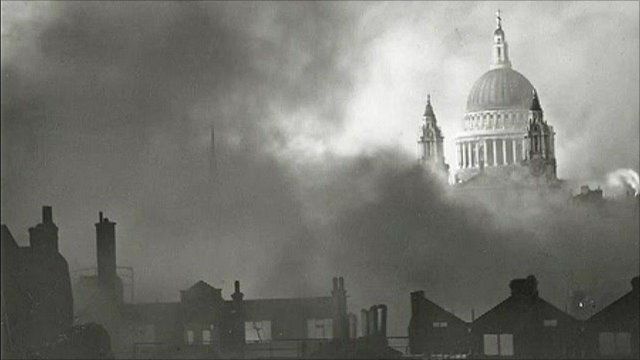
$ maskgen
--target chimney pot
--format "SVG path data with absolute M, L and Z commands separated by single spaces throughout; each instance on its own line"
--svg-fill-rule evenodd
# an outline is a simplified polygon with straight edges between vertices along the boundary
M 43 206 L 42 209 L 42 220 L 43 224 L 48 224 L 52 223 L 52 207 L 50 206 Z
M 237 279 L 234 283 L 234 287 L 235 293 L 239 293 L 240 291 L 240 283 Z
M 99 222 L 102 223 L 103 221 L 103 212 L 101 211 L 99 211 Z
M 511 295 L 514 296 L 519 295 L 517 296 L 536 297 L 538 294 L 537 285 L 537 281 L 534 275 L 530 275 L 525 279 L 515 279 L 510 282 L 509 286 L 511 290 Z

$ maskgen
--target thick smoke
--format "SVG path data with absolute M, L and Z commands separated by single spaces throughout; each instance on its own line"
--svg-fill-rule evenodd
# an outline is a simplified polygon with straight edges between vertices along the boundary
M 135 266 L 137 301 L 177 300 L 179 291 L 202 279 L 230 294 L 232 281 L 238 278 L 247 297 L 327 295 L 331 276 L 344 275 L 352 311 L 378 302 L 390 305 L 390 334 L 404 334 L 408 319 L 410 290 L 424 289 L 430 298 L 468 320 L 471 307 L 479 314 L 507 296 L 507 283 L 512 277 L 537 274 L 543 295 L 561 308 L 571 289 L 587 289 L 603 295 L 603 303 L 627 290 L 630 277 L 638 273 L 638 211 L 606 217 L 583 210 L 566 211 L 567 199 L 527 207 L 503 206 L 450 196 L 447 187 L 415 167 L 415 156 L 402 143 L 413 149 L 425 88 L 442 90 L 435 110 L 449 140 L 455 133 L 458 115 L 471 81 L 487 68 L 478 59 L 488 58 L 487 37 L 476 25 L 495 11 L 490 5 L 474 5 L 469 19 L 451 30 L 450 20 L 468 13 L 468 4 L 443 7 L 438 4 L 371 5 L 248 3 L 2 3 L 2 220 L 23 243 L 43 204 L 52 205 L 60 233 L 60 246 L 72 269 L 95 265 L 94 228 L 98 209 L 117 222 L 118 263 Z M 578 178 L 594 178 L 620 166 L 637 167 L 638 132 L 626 131 L 638 125 L 637 71 L 607 94 L 575 93 L 563 105 L 554 101 L 562 97 L 540 90 L 545 109 L 559 132 L 560 172 L 571 158 L 581 160 L 569 165 Z M 579 45 L 572 56 L 595 81 L 606 75 L 588 69 L 602 59 L 618 64 L 612 68 L 637 69 L 637 52 L 621 48 L 628 60 L 600 55 L 588 44 L 558 37 L 561 47 Z M 539 9 L 544 17 L 565 19 L 563 23 L 546 22 L 555 35 L 577 24 L 589 24 L 614 7 L 584 13 L 578 5 Z M 622 11 L 619 20 L 604 23 L 608 46 L 637 40 L 637 11 Z M 537 87 L 565 94 L 556 74 L 545 78 L 531 70 L 524 73 L 542 77 Z M 595 109 L 592 105 L 605 96 L 636 101 Z M 604 117 L 620 120 L 607 137 L 600 131 Z M 579 67 L 562 57 L 553 61 L 553 68 Z M 215 156 L 209 148 L 211 126 L 216 134 Z M 539 63 L 526 64 L 524 59 L 540 56 L 526 53 L 519 62 L 533 70 Z M 590 167 L 583 173 L 574 169 L 587 161 Z M 573 90 L 578 75 L 567 72 Z M 532 9 L 514 7 L 512 16 Z
M 623 189 L 626 190 L 630 188 L 634 191 L 634 196 L 638 196 L 640 192 L 640 178 L 638 174 L 634 170 L 630 169 L 617 169 L 607 175 L 607 182 L 609 186 L 619 189 Z

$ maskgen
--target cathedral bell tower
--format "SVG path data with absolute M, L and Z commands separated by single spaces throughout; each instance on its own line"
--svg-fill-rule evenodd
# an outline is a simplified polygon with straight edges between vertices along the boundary
M 543 112 L 537 94 L 534 89 L 529 114 L 529 123 L 526 136 L 525 136 L 527 148 L 525 163 L 529 166 L 531 174 L 538 177 L 544 175 L 547 180 L 557 180 L 556 171 L 555 144 L 553 127 L 547 124 L 543 117 Z
M 437 121 L 431 104 L 430 95 L 427 95 L 427 102 L 422 123 L 419 129 L 419 138 L 418 143 L 419 159 L 422 164 L 430 166 L 434 169 L 447 172 L 448 170 L 448 166 L 445 162 L 444 156 L 443 137 L 440 129 L 437 125 Z

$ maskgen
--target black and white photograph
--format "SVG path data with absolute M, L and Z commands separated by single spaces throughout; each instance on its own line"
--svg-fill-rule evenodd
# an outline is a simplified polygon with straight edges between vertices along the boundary
M 0 173 L 2 359 L 640 359 L 640 1 L 19 1 L 1 0 L 1 64 Z

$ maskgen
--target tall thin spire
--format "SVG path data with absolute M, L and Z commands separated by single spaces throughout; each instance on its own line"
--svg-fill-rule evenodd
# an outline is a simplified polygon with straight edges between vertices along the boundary
M 432 105 L 431 104 L 430 94 L 427 94 L 427 102 L 423 116 L 428 117 L 432 117 L 435 121 L 435 116 Z
M 499 8 L 496 13 L 497 28 L 500 29 L 501 29 L 501 23 L 502 19 L 501 16 L 501 12 Z

